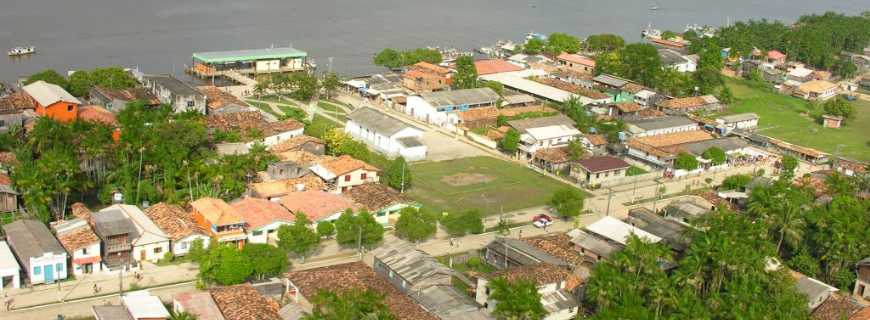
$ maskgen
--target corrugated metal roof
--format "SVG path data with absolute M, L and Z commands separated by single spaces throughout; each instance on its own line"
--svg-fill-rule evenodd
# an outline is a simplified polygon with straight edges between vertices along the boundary
M 283 48 L 249 49 L 243 50 L 223 51 L 201 52 L 194 53 L 192 57 L 197 60 L 207 63 L 222 63 L 270 59 L 297 58 L 306 57 L 308 53 L 291 47 L 285 47 Z
M 48 106 L 60 101 L 70 102 L 78 104 L 81 104 L 81 102 L 59 86 L 40 80 L 23 87 L 22 89 L 29 95 L 35 99 L 41 106 Z
M 421 94 L 421 97 L 434 107 L 447 106 L 476 105 L 494 103 L 501 97 L 496 92 L 489 88 L 476 88 L 474 89 L 467 89 L 447 91 L 440 91 Z
M 8 242 L 18 257 L 21 261 L 28 260 L 32 257 L 39 257 L 46 253 L 50 252 L 56 254 L 66 254 L 65 250 L 49 230 L 42 222 L 35 220 L 18 220 L 3 226 Z
M 391 137 L 395 134 L 405 129 L 412 128 L 421 131 L 423 131 L 415 127 L 411 126 L 400 120 L 369 107 L 365 107 L 354 110 L 346 117 L 364 128 L 372 130 L 387 137 Z
M 586 227 L 587 230 L 598 235 L 602 236 L 619 243 L 625 245 L 630 235 L 633 234 L 644 240 L 655 243 L 661 241 L 661 238 L 655 235 L 649 233 L 639 228 L 632 226 L 612 217 L 606 216 Z

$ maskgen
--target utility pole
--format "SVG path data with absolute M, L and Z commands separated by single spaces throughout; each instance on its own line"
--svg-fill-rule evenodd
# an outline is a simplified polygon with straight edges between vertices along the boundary
M 358 246 L 359 260 L 362 261 L 363 254 L 362 253 L 362 249 L 361 242 L 362 232 L 361 225 L 358 225 Z
M 607 216 L 609 216 L 610 209 L 612 197 L 613 195 L 613 189 L 611 188 L 609 188 L 608 199 L 606 213 Z
M 138 174 L 137 180 L 136 201 L 137 206 L 139 202 L 139 198 L 141 183 L 141 179 L 142 167 L 143 157 L 144 147 L 143 147 L 139 149 L 140 153 L 140 160 Z
M 405 181 L 405 162 L 402 163 L 402 167 L 401 182 L 400 193 L 404 193 Z

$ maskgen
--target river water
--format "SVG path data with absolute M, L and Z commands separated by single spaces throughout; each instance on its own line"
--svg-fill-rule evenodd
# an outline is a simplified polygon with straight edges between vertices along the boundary
M 291 45 L 309 53 L 323 69 L 328 68 L 328 57 L 333 57 L 332 69 L 347 76 L 379 71 L 371 62 L 372 55 L 383 47 L 407 48 L 433 45 L 471 49 L 503 39 L 519 40 L 530 31 L 545 33 L 560 31 L 582 36 L 605 32 L 620 34 L 630 41 L 639 41 L 639 31 L 651 22 L 656 28 L 680 31 L 689 23 L 721 25 L 731 21 L 765 17 L 790 22 L 803 14 L 832 10 L 853 15 L 870 8 L 870 0 L 663 0 L 655 1 L 633 0 L 393 0 L 144 0 L 2 0 L 0 4 L 0 50 L 22 45 L 35 45 L 39 53 L 29 58 L 16 59 L 0 58 L 0 81 L 10 82 L 21 76 L 47 68 L 54 68 L 60 72 L 106 65 L 138 66 L 143 72 L 181 74 L 185 64 L 190 64 L 191 53 L 197 51 L 244 49 Z M 648 10 L 653 5 L 660 7 L 657 11 Z

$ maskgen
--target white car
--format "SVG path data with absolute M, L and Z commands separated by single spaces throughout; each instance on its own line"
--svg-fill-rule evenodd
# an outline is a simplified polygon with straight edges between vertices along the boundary
M 546 215 L 541 214 L 543 215 L 539 215 L 534 218 L 533 219 L 533 225 L 536 227 L 540 228 L 544 228 L 552 224 L 552 218 Z

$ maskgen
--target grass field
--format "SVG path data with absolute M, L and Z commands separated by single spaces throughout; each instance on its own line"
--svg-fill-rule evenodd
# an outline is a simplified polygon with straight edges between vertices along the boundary
M 487 215 L 497 214 L 501 208 L 506 212 L 545 204 L 556 190 L 568 186 L 562 183 L 520 165 L 485 156 L 438 162 L 428 162 L 411 165 L 410 169 L 413 175 L 413 186 L 407 194 L 413 199 L 427 206 L 450 212 L 460 211 L 474 208 L 479 209 Z
M 767 88 L 749 85 L 744 82 L 727 78 L 726 82 L 737 100 L 729 106 L 728 114 L 754 112 L 760 116 L 758 133 L 800 145 L 809 147 L 833 154 L 839 149 L 840 155 L 860 160 L 870 160 L 870 102 L 860 100 L 852 102 L 856 108 L 856 117 L 847 121 L 845 127 L 837 129 L 824 128 L 808 115 L 816 112 L 813 105 L 803 100 L 774 92 Z

